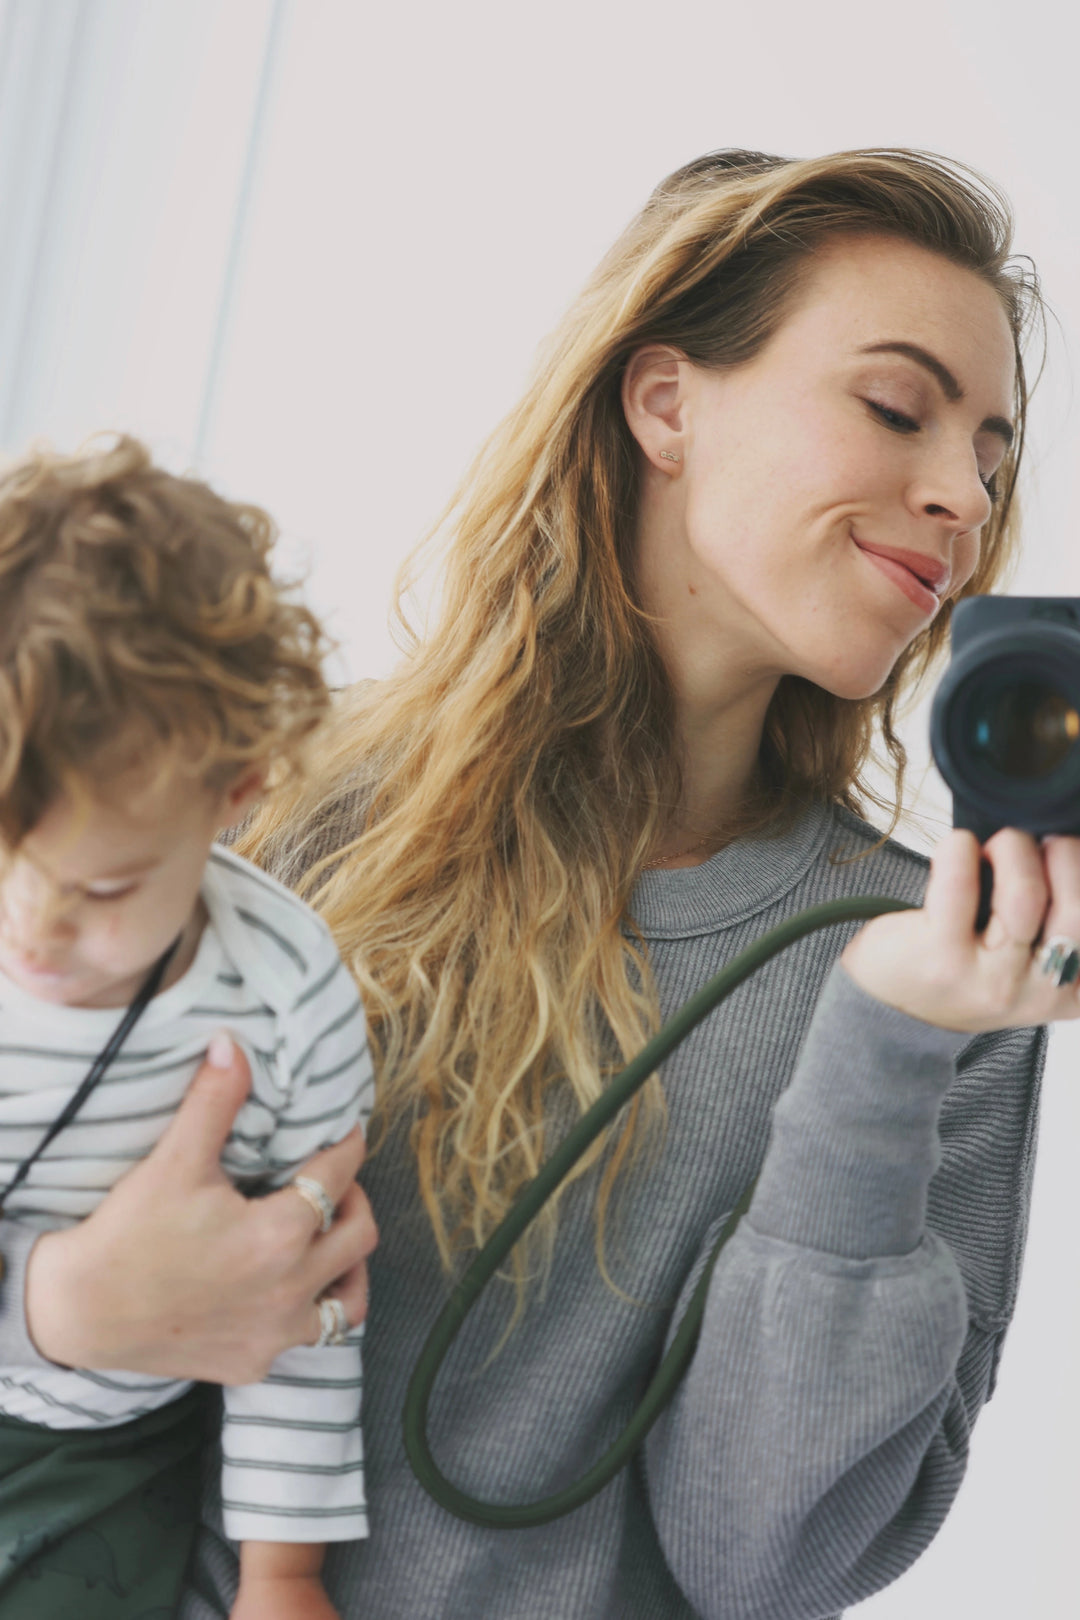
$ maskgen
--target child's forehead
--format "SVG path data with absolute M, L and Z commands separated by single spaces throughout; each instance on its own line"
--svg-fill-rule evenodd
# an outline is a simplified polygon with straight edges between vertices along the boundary
M 207 821 L 208 795 L 202 783 L 183 773 L 134 770 L 105 784 L 59 792 L 20 846 L 27 857 L 59 876 L 81 876 L 85 872 L 96 877 L 129 877 L 158 864 L 177 843 Z

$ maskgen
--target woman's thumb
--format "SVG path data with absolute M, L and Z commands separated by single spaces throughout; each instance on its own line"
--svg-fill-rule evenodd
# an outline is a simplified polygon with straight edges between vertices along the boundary
M 220 1030 L 210 1039 L 205 1060 L 195 1075 L 177 1112 L 149 1157 L 160 1160 L 167 1157 L 175 1168 L 202 1177 L 217 1164 L 238 1112 L 250 1092 L 250 1069 L 244 1053 L 226 1032 Z

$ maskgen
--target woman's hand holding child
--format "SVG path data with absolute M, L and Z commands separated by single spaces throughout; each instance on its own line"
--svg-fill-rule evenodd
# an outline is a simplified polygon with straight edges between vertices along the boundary
M 220 1169 L 220 1152 L 251 1083 L 245 1058 L 231 1041 L 224 1068 L 205 1062 L 169 1126 L 152 1152 L 121 1179 L 95 1212 L 73 1229 L 43 1234 L 34 1247 L 27 1270 L 26 1303 L 29 1332 L 42 1355 L 63 1365 L 145 1372 L 160 1376 L 233 1384 L 257 1383 L 283 1349 L 316 1341 L 320 1329 L 315 1299 L 332 1285 L 352 1325 L 364 1320 L 367 1296 L 366 1261 L 378 1237 L 366 1196 L 354 1180 L 365 1153 L 360 1129 L 312 1158 L 303 1169 L 322 1183 L 338 1210 L 332 1231 L 317 1235 L 308 1206 L 288 1187 L 259 1200 L 246 1200 Z

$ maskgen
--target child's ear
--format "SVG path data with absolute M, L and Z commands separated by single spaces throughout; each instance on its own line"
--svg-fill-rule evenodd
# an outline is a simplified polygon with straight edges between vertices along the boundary
M 245 769 L 229 786 L 223 794 L 219 813 L 218 830 L 222 831 L 236 826 L 244 819 L 263 793 L 267 778 L 267 766 L 256 765 Z

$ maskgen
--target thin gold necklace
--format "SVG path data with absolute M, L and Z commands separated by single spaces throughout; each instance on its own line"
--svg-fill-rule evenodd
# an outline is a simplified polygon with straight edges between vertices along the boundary
M 713 836 L 706 836 L 687 848 L 667 856 L 657 858 L 643 863 L 643 870 L 658 868 L 696 852 L 715 840 Z

